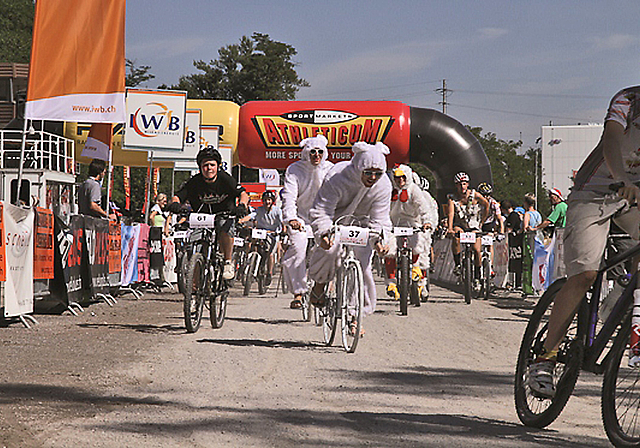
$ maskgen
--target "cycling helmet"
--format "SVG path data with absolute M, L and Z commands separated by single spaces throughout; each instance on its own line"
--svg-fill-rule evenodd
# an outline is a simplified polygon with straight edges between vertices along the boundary
M 276 197 L 273 191 L 269 190 L 267 190 L 262 194 L 262 198 L 263 202 L 265 199 L 271 199 L 274 203 L 276 199 Z
M 221 155 L 214 147 L 208 146 L 199 151 L 196 158 L 198 166 L 201 167 L 205 161 L 214 160 L 220 165 L 222 161 Z
M 490 195 L 493 191 L 493 189 L 491 185 L 486 182 L 483 182 L 478 185 L 477 189 L 479 193 L 480 193 L 484 196 L 486 196 Z
M 454 183 L 469 182 L 470 179 L 468 174 L 464 172 L 458 172 L 454 177 Z

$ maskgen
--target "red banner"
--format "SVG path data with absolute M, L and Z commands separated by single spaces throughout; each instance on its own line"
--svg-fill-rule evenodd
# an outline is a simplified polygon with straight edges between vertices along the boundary
M 255 208 L 262 205 L 262 195 L 266 190 L 266 183 L 243 183 L 242 185 L 245 189 L 250 198 L 250 205 Z
M 36 207 L 34 256 L 33 259 L 34 266 L 33 279 L 54 279 L 54 249 L 53 245 L 54 225 L 53 212 L 47 209 Z
M 408 162 L 409 156 L 410 128 L 410 107 L 400 102 L 382 101 L 256 101 L 247 103 L 240 108 L 238 148 L 239 160 L 242 165 L 254 168 L 269 168 L 284 169 L 290 164 L 299 159 L 301 150 L 298 143 L 305 138 L 323 134 L 328 138 L 329 161 L 338 162 L 351 159 L 352 153 L 351 148 L 357 141 L 365 141 L 371 144 L 381 141 L 390 147 L 391 153 L 387 158 L 389 165 Z
M 121 228 L 120 224 L 114 221 L 109 221 L 109 253 L 108 257 L 109 269 L 109 274 L 117 273 L 121 271 Z

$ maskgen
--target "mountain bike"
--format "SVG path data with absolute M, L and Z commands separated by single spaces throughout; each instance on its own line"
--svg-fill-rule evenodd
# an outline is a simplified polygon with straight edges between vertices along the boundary
M 380 237 L 381 233 L 365 227 L 357 226 L 358 220 L 351 216 L 345 216 L 338 219 L 332 228 L 330 234 L 334 239 L 334 243 L 341 246 L 334 280 L 328 283 L 325 288 L 325 305 L 318 310 L 322 323 L 324 342 L 328 346 L 333 343 L 337 327 L 337 319 L 341 319 L 341 327 L 342 345 L 349 354 L 355 352 L 361 335 L 364 301 L 364 288 L 362 267 L 354 252 L 354 247 L 368 246 L 370 237 Z
M 491 249 L 494 242 L 494 236 L 490 233 L 481 233 L 481 255 L 480 278 L 480 290 L 479 294 L 484 300 L 488 300 L 492 291 L 492 283 L 493 281 L 492 272 Z
M 215 215 L 210 214 L 192 213 L 188 216 L 190 227 L 193 231 L 189 237 L 189 243 L 191 247 L 191 253 L 189 257 L 189 266 L 185 280 L 185 287 L 183 308 L 186 328 L 189 333 L 195 332 L 199 329 L 206 302 L 210 312 L 210 320 L 213 328 L 220 328 L 224 322 L 229 292 L 227 283 L 222 277 L 225 260 L 219 249 L 219 244 L 215 227 L 218 219 L 231 216 L 229 212 L 223 212 Z
M 543 344 L 547 334 L 548 318 L 554 298 L 567 279 L 560 279 L 553 283 L 542 296 L 534 310 L 525 331 L 519 352 L 515 375 L 514 398 L 519 419 L 527 426 L 542 428 L 552 423 L 562 411 L 572 393 L 581 370 L 604 375 L 601 397 L 602 416 L 605 430 L 610 441 L 617 447 L 640 447 L 640 365 L 634 363 L 630 365 L 629 343 L 631 331 L 632 309 L 634 302 L 634 290 L 640 288 L 639 277 L 637 273 L 630 279 L 624 272 L 619 278 L 627 285 L 619 296 L 606 297 L 606 301 L 613 299 L 615 303 L 607 317 L 600 315 L 604 322 L 599 321 L 599 306 L 606 293 L 607 274 L 640 254 L 640 244 L 609 259 L 598 272 L 595 282 L 580 305 L 566 335 L 560 345 L 554 375 L 556 391 L 552 398 L 539 397 L 528 385 L 528 368 L 543 351 Z
M 460 265 L 461 269 L 460 276 L 461 283 L 463 284 L 463 291 L 466 304 L 470 304 L 472 299 L 475 295 L 475 277 L 474 279 L 475 255 L 474 246 L 477 236 L 477 232 L 459 232 L 455 234 L 460 240 L 461 251 L 460 254 Z
M 255 279 L 257 283 L 259 295 L 265 294 L 268 286 L 266 281 L 268 273 L 267 267 L 267 263 L 274 245 L 277 243 L 275 232 L 262 229 L 253 228 L 251 234 L 250 246 L 251 248 L 247 256 L 245 267 L 243 274 L 244 280 L 243 296 L 248 296 Z
M 409 298 L 412 305 L 419 307 L 421 303 L 418 285 L 421 278 L 413 275 L 413 252 L 409 244 L 409 238 L 416 233 L 424 231 L 421 227 L 394 227 L 393 231 L 397 241 L 396 260 L 396 272 L 398 291 L 399 293 L 400 315 L 408 315 L 408 310 Z

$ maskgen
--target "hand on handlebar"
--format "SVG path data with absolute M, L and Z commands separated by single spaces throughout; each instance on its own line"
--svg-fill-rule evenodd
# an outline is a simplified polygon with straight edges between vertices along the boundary
M 389 247 L 388 245 L 384 245 L 380 242 L 376 242 L 375 246 L 375 250 L 377 251 L 380 256 L 385 256 L 389 251 Z
M 640 210 L 640 188 L 634 184 L 627 184 L 625 183 L 622 187 L 618 189 L 618 195 L 626 199 L 631 206 L 636 205 Z
M 320 247 L 325 250 L 329 250 L 332 247 L 333 243 L 332 239 L 329 234 L 325 234 L 321 239 L 319 243 Z

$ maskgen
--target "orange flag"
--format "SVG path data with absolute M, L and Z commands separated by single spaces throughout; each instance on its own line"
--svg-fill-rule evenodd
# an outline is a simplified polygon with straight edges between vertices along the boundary
M 125 99 L 125 0 L 38 0 L 36 5 L 25 117 L 31 119 L 88 122 L 124 122 L 126 118 Z
M 109 156 L 111 148 L 113 131 L 111 123 L 93 123 L 90 129 L 88 137 L 84 147 L 80 156 L 85 156 L 94 159 L 99 159 L 107 161 L 111 160 Z

